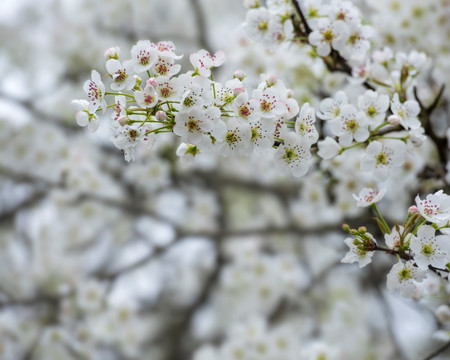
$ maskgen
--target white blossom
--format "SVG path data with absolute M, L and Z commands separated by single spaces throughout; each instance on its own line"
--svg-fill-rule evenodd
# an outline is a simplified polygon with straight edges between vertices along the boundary
M 450 219 L 450 198 L 447 194 L 443 193 L 443 190 L 439 190 L 437 193 L 426 195 L 426 199 L 421 200 L 418 194 L 415 199 L 415 200 L 419 213 L 427 220 L 433 223 L 441 223 L 446 221 Z
M 388 290 L 392 292 L 398 290 L 402 296 L 409 298 L 413 297 L 417 287 L 417 282 L 422 282 L 426 275 L 426 271 L 418 268 L 414 266 L 414 261 L 410 260 L 404 263 L 401 261 L 394 265 L 390 271 L 387 276 L 387 286 Z
M 351 263 L 358 262 L 360 268 L 364 267 L 370 263 L 371 263 L 374 251 L 369 251 L 361 249 L 358 245 L 355 244 L 355 238 L 346 238 L 344 242 L 349 248 L 349 250 L 345 256 L 341 261 L 343 263 Z M 376 242 L 372 235 L 368 234 L 372 240 L 376 245 Z
M 366 207 L 378 202 L 383 199 L 387 191 L 387 187 L 384 187 L 379 190 L 374 189 L 370 188 L 363 188 L 357 197 L 354 193 L 353 196 L 356 201 L 356 205 L 359 207 Z
M 444 269 L 447 263 L 450 262 L 450 236 L 442 235 L 435 236 L 435 229 L 429 225 L 421 225 L 417 231 L 417 236 L 413 235 L 410 240 L 410 247 L 414 254 L 414 259 L 419 268 L 425 270 L 431 265 L 438 268 Z
M 300 177 L 306 174 L 308 170 L 308 163 L 311 156 L 310 149 L 309 151 L 310 146 L 302 137 L 294 132 L 288 132 L 284 138 L 284 143 L 279 146 L 275 155 L 276 166 L 282 175 L 291 172 L 296 177 Z

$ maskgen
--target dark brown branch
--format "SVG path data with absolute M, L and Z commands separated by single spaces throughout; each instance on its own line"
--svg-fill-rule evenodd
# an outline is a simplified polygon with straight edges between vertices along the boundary
M 352 68 L 345 59 L 341 56 L 339 52 L 332 48 L 330 55 L 322 57 L 321 58 L 329 71 L 332 72 L 342 72 L 352 77 Z M 295 12 L 301 23 L 294 21 L 293 20 L 294 30 L 297 34 L 302 35 L 307 37 L 312 31 L 306 19 L 297 0 L 291 0 L 292 4 L 295 10 Z M 375 89 L 367 80 L 362 84 L 368 89 L 373 90 Z M 303 43 L 309 44 L 307 40 L 302 40 Z M 304 27 L 304 31 L 300 26 L 300 23 Z
M 305 30 L 301 33 L 307 36 L 312 32 L 312 29 L 310 28 L 308 23 L 299 4 L 298 0 L 292 0 L 292 4 L 298 17 L 299 17 L 303 25 L 304 29 Z
M 448 349 L 449 347 L 450 349 L 450 341 L 448 341 L 448 342 L 429 355 L 425 358 L 423 359 L 426 360 L 431 360 Z

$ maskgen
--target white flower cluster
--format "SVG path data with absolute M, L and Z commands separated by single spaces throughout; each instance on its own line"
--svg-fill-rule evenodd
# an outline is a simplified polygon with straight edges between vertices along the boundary
M 360 267 L 364 267 L 372 261 L 372 257 L 375 251 L 381 251 L 398 256 L 399 260 L 392 268 L 387 276 L 387 288 L 391 291 L 399 290 L 400 294 L 405 297 L 413 297 L 418 292 L 417 285 L 429 276 L 427 270 L 432 270 L 442 277 L 449 279 L 450 251 L 450 197 L 441 190 L 433 194 L 429 194 L 423 201 L 418 195 L 416 199 L 416 205 L 410 207 L 408 216 L 402 226 L 398 225 L 391 229 L 388 228 L 386 222 L 381 215 L 379 219 L 380 227 L 383 231 L 386 247 L 379 247 L 374 237 L 363 228 L 356 230 L 345 229 L 355 238 L 347 238 L 345 242 L 350 249 L 342 261 L 346 263 L 358 262 Z M 376 195 L 372 189 L 363 189 L 359 197 L 355 197 L 356 201 L 361 202 L 361 197 L 368 197 L 364 201 L 371 204 L 376 209 L 375 202 L 381 200 L 382 196 Z
M 306 19 L 308 20 L 312 30 L 308 37 L 309 43 L 315 47 L 319 56 L 325 56 L 329 55 L 332 49 L 338 51 L 340 55 L 346 59 L 363 59 L 370 47 L 369 39 L 372 37 L 373 31 L 372 27 L 361 24 L 359 9 L 350 2 L 347 1 L 333 0 L 329 6 L 320 2 L 314 1 L 305 2 L 305 6 L 308 10 L 306 14 Z
M 213 81 L 211 70 L 224 62 L 226 56 L 220 51 L 213 55 L 203 49 L 189 57 L 194 70 L 175 76 L 182 67 L 174 62 L 181 57 L 175 54 L 175 46 L 170 42 L 152 43 L 148 41 L 140 41 L 131 49 L 131 60 L 119 61 L 120 50 L 116 47 L 106 50 L 106 69 L 111 80 L 109 85 L 113 92 L 107 92 L 98 72 L 93 69 L 91 79 L 86 81 L 84 88 L 89 100 L 73 100 L 78 109 L 76 117 L 79 126 L 86 126 L 94 132 L 99 124 L 98 111 L 105 112 L 107 108 L 112 108 L 111 114 L 114 146 L 123 150 L 127 161 L 135 160 L 135 148 L 139 145 L 149 148 L 156 141 L 156 134 L 171 132 L 179 136 L 182 142 L 177 151 L 183 162 L 191 162 L 198 153 L 204 151 L 213 151 L 225 157 L 234 155 L 247 156 L 255 151 L 267 153 L 275 158 L 277 166 L 283 174 L 290 171 L 294 176 L 303 176 L 307 171 L 311 145 L 317 141 L 318 134 L 314 126 L 315 120 L 314 109 L 305 103 L 297 121 L 288 121 L 299 113 L 299 107 L 290 90 L 274 74 L 262 75 L 262 80 L 258 87 L 250 92 L 243 85 L 245 75 L 240 71 L 236 71 L 234 77 L 223 84 Z M 107 105 L 106 95 L 115 95 L 114 103 Z M 288 129 L 295 123 L 295 132 Z
M 327 98 L 321 101 L 319 108 L 318 116 L 326 122 L 326 129 L 332 137 L 328 136 L 318 143 L 318 155 L 324 159 L 332 159 L 346 150 L 358 146 L 366 146 L 366 150 L 361 159 L 360 166 L 361 170 L 372 174 L 372 178 L 377 182 L 383 182 L 388 179 L 390 168 L 399 167 L 405 162 L 407 148 L 405 143 L 409 142 L 413 145 L 422 145 L 424 131 L 417 116 L 420 110 L 419 104 L 414 100 L 408 100 L 402 104 L 399 100 L 398 93 L 394 94 L 390 102 L 388 94 L 371 90 L 367 90 L 363 95 L 358 96 L 357 106 L 350 103 L 346 94 L 342 91 L 337 92 L 333 98 Z M 386 120 L 386 113 L 390 106 L 392 114 Z M 402 125 L 403 129 L 399 128 L 395 125 Z
M 270 47 L 276 46 L 285 41 L 291 41 L 294 37 L 294 29 L 291 19 L 292 9 L 290 0 L 271 0 L 267 1 L 267 7 L 261 6 L 259 0 L 244 0 L 244 4 L 249 10 L 246 16 L 245 28 L 250 37 L 257 41 L 259 41 Z
M 292 17 L 295 13 L 290 0 L 280 0 L 276 1 L 267 1 L 267 7 L 260 5 L 259 1 L 244 1 L 244 5 L 249 9 L 246 18 L 245 27 L 250 37 L 257 41 L 261 41 L 268 46 L 276 46 L 283 42 L 299 40 L 303 41 L 307 40 L 310 45 L 314 46 L 318 55 L 322 57 L 328 56 L 332 49 L 338 51 L 340 55 L 346 59 L 358 59 L 363 58 L 370 47 L 369 39 L 372 37 L 373 31 L 372 27 L 361 23 L 359 11 L 351 2 L 334 0 L 329 4 L 324 4 L 320 1 L 303 1 L 298 5 L 302 7 L 309 25 L 305 33 L 300 34 L 295 31 Z

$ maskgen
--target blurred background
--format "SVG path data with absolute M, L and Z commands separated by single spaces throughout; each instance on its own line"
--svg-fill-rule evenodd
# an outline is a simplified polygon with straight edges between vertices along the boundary
M 342 222 L 355 226 L 370 224 L 371 213 L 354 206 L 353 196 L 368 182 L 351 156 L 340 164 L 311 164 L 308 175 L 300 179 L 278 176 L 271 163 L 260 157 L 222 159 L 213 154 L 202 154 L 192 166 L 181 165 L 175 154 L 178 143 L 173 134 L 164 134 L 152 149 L 129 165 L 111 142 L 107 120 L 94 135 L 77 126 L 71 100 L 84 98 L 83 85 L 93 69 L 105 74 L 104 50 L 119 45 L 125 58 L 137 40 L 174 41 L 185 72 L 189 67 L 189 54 L 203 48 L 210 51 L 225 50 L 228 62 L 214 74 L 220 82 L 231 78 L 235 69 L 245 70 L 247 85 L 259 84 L 259 73 L 274 73 L 293 89 L 298 102 L 316 104 L 343 87 L 357 96 L 362 89 L 347 83 L 343 74 L 327 72 L 320 60 L 310 57 L 307 49 L 292 47 L 269 50 L 247 38 L 242 28 L 246 12 L 241 0 L 4 0 L 0 1 L 0 243 L 0 359 L 106 359 L 193 360 L 396 359 L 422 359 L 442 344 L 432 336 L 441 328 L 432 311 L 448 299 L 447 284 L 430 276 L 413 301 L 386 292 L 386 274 L 396 260 L 376 254 L 373 263 L 363 270 L 339 262 L 346 252 Z M 428 77 L 449 83 L 449 3 L 444 1 L 360 1 L 356 1 L 379 33 L 374 41 L 405 52 L 413 48 L 427 51 L 434 63 Z M 418 156 L 414 153 L 390 180 L 393 188 L 380 205 L 390 218 L 402 217 L 418 192 L 439 186 L 439 182 L 421 183 L 419 174 L 437 159 L 435 148 L 425 145 Z M 431 96 L 432 90 L 423 87 L 421 97 Z M 446 108 L 441 108 L 437 116 L 448 117 Z

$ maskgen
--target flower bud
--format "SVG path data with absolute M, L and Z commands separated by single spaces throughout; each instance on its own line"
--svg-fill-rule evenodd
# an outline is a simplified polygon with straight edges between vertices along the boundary
M 418 209 L 417 206 L 413 205 L 408 208 L 408 213 L 409 215 L 413 215 L 418 213 Z
M 436 316 L 441 323 L 449 323 L 450 321 L 450 309 L 448 306 L 448 305 L 443 304 L 438 307 L 435 312 Z
M 367 228 L 364 226 L 362 226 L 358 228 L 358 231 L 361 233 L 366 233 L 367 232 Z
M 167 115 L 165 111 L 160 110 L 156 112 L 155 116 L 158 121 L 163 122 L 167 119 Z
M 120 54 L 120 48 L 117 46 L 109 48 L 105 51 L 104 56 L 106 60 L 113 59 L 118 59 Z
M 343 231 L 348 232 L 350 231 L 350 226 L 347 224 L 342 224 L 342 227 Z
M 294 95 L 294 93 L 292 89 L 287 89 L 286 94 L 287 98 L 292 98 Z
M 142 80 L 138 75 L 134 75 L 135 81 L 135 87 L 133 87 L 137 90 L 141 89 L 140 88 L 140 86 L 142 82 Z
M 276 75 L 274 74 L 268 74 L 266 78 L 266 82 L 269 87 L 275 85 L 277 82 L 278 81 Z
M 242 81 L 246 76 L 244 72 L 241 70 L 239 69 L 234 72 L 233 78 L 237 78 L 238 80 Z
M 118 120 L 118 121 L 121 126 L 125 126 L 128 122 L 128 118 L 125 116 L 121 116 Z
M 390 115 L 388 118 L 388 122 L 392 125 L 399 125 L 401 121 L 402 120 L 400 116 L 396 115 Z

